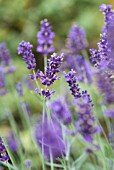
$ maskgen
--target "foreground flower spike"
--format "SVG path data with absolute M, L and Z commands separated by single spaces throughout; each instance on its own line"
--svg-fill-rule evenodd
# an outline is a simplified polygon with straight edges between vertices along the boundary
M 1 137 L 0 138 L 0 161 L 4 162 L 8 162 L 9 158 L 10 159 L 6 151 L 6 149 L 4 145 Z
M 19 55 L 20 53 L 23 57 L 23 60 L 26 62 L 27 66 L 27 68 L 31 70 L 34 69 L 35 69 L 36 65 L 36 61 L 34 57 L 34 53 L 33 55 L 31 48 L 33 48 L 33 45 L 30 44 L 30 42 L 21 41 L 23 42 L 19 43 L 19 47 L 17 48 L 18 52 Z
M 110 5 L 106 5 L 104 4 L 100 6 L 100 11 L 102 11 L 105 16 L 104 23 L 105 21 L 105 24 L 103 28 L 101 36 L 100 41 L 98 44 L 98 50 L 92 49 L 90 49 L 91 56 L 90 59 L 92 60 L 93 64 L 99 68 L 104 69 L 110 71 L 114 71 L 114 59 L 113 55 L 114 51 L 114 30 L 113 32 L 114 28 L 114 11 L 112 10 L 112 6 Z
M 51 110 L 52 115 L 58 118 L 59 121 L 63 121 L 61 122 L 64 123 L 66 125 L 70 124 L 72 120 L 71 112 L 70 112 L 68 104 L 61 99 L 63 98 L 57 98 L 59 99 L 52 101 L 54 102 L 48 103 L 48 106 Z
M 98 133 L 100 132 L 100 128 L 96 125 L 96 120 L 93 114 L 92 110 L 93 104 L 91 104 L 92 102 L 91 98 L 90 100 L 90 95 L 87 94 L 87 91 L 82 91 L 82 102 L 80 103 L 78 103 L 78 111 L 77 109 L 78 118 L 76 122 L 76 126 L 79 133 L 83 136 L 86 141 L 91 142 L 93 141 L 94 134 Z
M 0 66 L 0 96 L 7 94 L 6 93 L 6 87 L 5 76 L 3 67 Z
M 49 161 L 51 158 L 51 154 L 54 161 L 55 160 L 58 158 L 60 158 L 65 155 L 65 142 L 63 140 L 62 134 L 62 130 L 60 125 L 56 120 L 55 118 L 50 118 L 49 120 L 46 116 L 43 123 L 41 118 L 41 120 L 40 120 L 36 126 L 35 131 L 35 137 L 36 141 L 42 151 L 42 147 L 44 151 L 44 154 L 45 158 Z
M 70 88 L 71 94 L 75 97 L 73 98 L 79 99 L 77 98 L 81 98 L 80 87 L 79 89 L 78 84 L 75 83 L 77 83 L 77 79 L 75 75 L 76 72 L 72 69 L 72 70 L 68 72 L 68 73 L 67 75 L 64 71 L 64 75 L 66 79 L 66 81 L 68 84 Z
M 55 80 L 59 79 L 60 77 L 57 76 L 56 73 L 60 72 L 60 67 L 63 61 L 64 56 L 62 53 L 59 57 L 56 53 L 52 53 L 54 54 L 50 56 L 52 57 L 48 60 L 48 66 L 46 68 L 46 72 L 47 73 L 43 74 L 40 73 L 41 78 L 40 79 L 41 83 L 44 85 L 45 85 L 49 86 L 53 84 Z
M 50 24 L 47 19 L 43 19 L 45 20 L 41 21 L 41 30 L 39 31 L 37 35 L 38 43 L 39 44 L 36 50 L 36 51 L 42 53 L 40 54 L 46 55 L 53 52 L 54 50 L 54 48 L 52 44 L 53 42 L 52 40 L 55 36 L 54 31 L 53 33 L 51 29 L 53 28 L 50 26 Z
M 9 52 L 9 50 L 7 48 L 5 43 L 0 43 L 0 61 L 3 66 L 8 66 L 10 64 L 11 58 Z
M 86 34 L 83 28 L 76 24 L 74 25 L 73 25 L 69 32 L 68 37 L 67 43 L 67 47 L 72 53 L 73 54 L 77 54 L 79 53 L 88 46 L 88 44 L 86 38 Z

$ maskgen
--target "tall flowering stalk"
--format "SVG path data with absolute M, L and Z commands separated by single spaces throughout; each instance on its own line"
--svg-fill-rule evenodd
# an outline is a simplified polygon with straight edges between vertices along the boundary
M 84 29 L 77 24 L 74 24 L 70 29 L 67 40 L 66 45 L 66 49 L 64 50 L 65 56 L 64 65 L 63 63 L 62 69 L 68 68 L 69 70 L 74 69 L 77 73 L 78 80 L 82 82 L 86 82 L 86 79 L 89 84 L 92 83 L 91 68 L 91 66 L 88 60 L 84 58 L 87 58 L 87 52 L 85 51 L 88 45 L 88 43 L 86 37 L 86 33 Z
M 45 19 L 41 21 L 41 26 L 40 24 L 41 30 L 37 33 L 37 37 L 38 45 L 36 51 L 40 53 L 44 56 L 50 53 L 54 52 L 53 41 L 53 39 L 55 36 L 54 32 L 52 32 L 52 28 L 50 24 L 47 19 Z
M 93 114 L 92 110 L 93 104 L 91 104 L 92 100 L 90 99 L 90 95 L 87 94 L 87 91 L 82 91 L 82 93 L 80 92 L 80 88 L 78 86 L 77 82 L 77 78 L 75 74 L 76 72 L 73 70 L 72 70 L 67 73 L 69 74 L 64 73 L 66 81 L 68 84 L 70 88 L 71 93 L 73 96 L 75 100 L 79 100 L 79 99 L 82 101 L 77 101 L 76 104 L 78 106 L 78 110 L 77 112 L 78 118 L 76 122 L 77 131 L 84 137 L 84 139 L 88 141 L 88 142 L 92 142 L 93 141 L 93 137 L 95 133 L 98 133 L 99 129 L 96 125 L 96 120 Z

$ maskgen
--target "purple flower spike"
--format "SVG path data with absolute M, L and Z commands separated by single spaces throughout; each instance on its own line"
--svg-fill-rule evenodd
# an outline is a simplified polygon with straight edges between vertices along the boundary
M 0 46 L 0 61 L 4 66 L 8 66 L 10 64 L 11 58 L 9 52 L 9 50 L 7 48 L 5 43 L 1 43 Z
M 88 104 L 79 104 L 78 113 L 77 111 L 78 115 L 78 119 L 76 123 L 76 126 L 79 133 L 83 136 L 86 141 L 91 142 L 93 141 L 93 138 L 94 134 L 95 134 L 99 132 L 99 128 L 100 127 L 96 126 L 96 120 L 93 115 L 92 111 L 92 107 Z
M 88 44 L 86 38 L 86 34 L 83 28 L 82 28 L 78 25 L 74 24 L 76 25 L 73 25 L 69 32 L 67 44 L 68 49 L 70 49 L 73 54 L 77 54 L 79 53 L 88 46 Z
M 33 55 L 31 48 L 33 48 L 33 44 L 32 46 L 29 42 L 22 41 L 19 45 L 18 49 L 17 47 L 18 53 L 19 55 L 20 53 L 23 57 L 23 60 L 26 62 L 27 66 L 27 68 L 31 70 L 34 69 L 35 69 L 36 65 L 36 61 L 34 57 L 34 53 Z
M 5 162 L 6 162 L 10 159 L 7 153 L 6 149 L 4 145 L 1 137 L 0 138 L 0 161 Z
M 6 93 L 6 88 L 5 77 L 3 67 L 0 67 L 0 96 L 7 94 Z
M 45 20 L 41 21 L 41 30 L 39 31 L 37 35 L 38 43 L 39 44 L 36 50 L 36 51 L 42 53 L 40 54 L 46 55 L 53 52 L 54 50 L 54 48 L 52 44 L 53 42 L 52 40 L 55 36 L 54 31 L 53 33 L 51 29 L 53 28 L 50 26 L 50 24 L 47 19 L 43 19 Z
M 10 132 L 7 138 L 7 142 L 9 147 L 11 150 L 11 151 L 16 152 L 18 151 L 18 142 L 15 136 L 12 132 Z
M 64 71 L 65 79 L 66 77 L 66 82 L 67 82 L 70 88 L 71 94 L 75 97 L 73 98 L 79 99 L 77 98 L 81 98 L 80 88 L 79 88 L 77 83 L 76 85 L 77 79 L 75 75 L 76 72 L 72 69 L 72 70 L 68 72 L 68 73 L 67 75 Z
M 65 125 L 67 125 L 71 123 L 72 119 L 71 113 L 69 109 L 68 104 L 64 102 L 61 98 L 60 98 L 56 100 L 51 103 L 48 104 L 48 105 L 51 110 L 52 115 L 58 118 L 58 120 L 62 121 Z
M 42 151 L 42 147 L 44 151 L 44 155 L 47 160 L 50 160 L 50 155 L 52 155 L 53 160 L 57 160 L 55 159 L 60 158 L 65 155 L 65 142 L 63 140 L 62 134 L 62 130 L 60 124 L 55 120 L 57 119 L 51 118 L 49 119 L 46 117 L 45 116 L 44 123 L 42 122 L 42 118 L 36 126 L 35 131 L 35 137 L 36 141 Z
M 48 60 L 48 65 L 46 69 L 46 73 L 41 75 L 41 72 L 40 75 L 41 76 L 40 80 L 43 85 L 45 85 L 49 86 L 54 83 L 54 81 L 59 79 L 60 77 L 57 76 L 56 73 L 60 72 L 59 68 L 61 65 L 63 61 L 64 56 L 62 53 L 59 57 L 56 53 L 52 53 L 54 54 L 50 56 L 52 57 Z
M 23 97 L 23 88 L 21 83 L 20 82 L 16 84 L 16 89 L 19 97 Z

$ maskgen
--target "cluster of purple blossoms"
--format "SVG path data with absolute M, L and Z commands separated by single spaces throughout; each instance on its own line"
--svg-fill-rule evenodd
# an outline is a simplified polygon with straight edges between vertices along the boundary
M 54 52 L 54 48 L 52 44 L 53 42 L 52 40 L 55 36 L 54 32 L 52 32 L 52 26 L 51 28 L 50 24 L 47 19 L 43 19 L 45 20 L 41 21 L 41 29 L 38 33 L 37 35 L 38 43 L 39 44 L 36 50 L 38 52 L 42 54 L 42 55 L 46 55 L 50 53 Z
M 91 57 L 90 57 L 92 62 L 93 62 L 94 65 L 101 69 L 104 69 L 109 71 L 113 71 L 114 69 L 114 59 L 113 55 L 114 49 L 114 37 L 113 39 L 114 35 L 114 12 L 112 10 L 112 6 L 110 5 L 106 5 L 104 4 L 100 6 L 100 12 L 101 10 L 104 14 L 105 16 L 104 23 L 105 21 L 105 25 L 103 29 L 102 30 L 101 39 L 100 37 L 100 42 L 98 44 L 98 50 L 92 49 L 90 49 Z
M 36 126 L 35 131 L 35 137 L 36 141 L 42 151 L 43 148 L 43 152 L 45 157 L 48 161 L 51 159 L 52 156 L 53 160 L 56 160 L 58 158 L 60 158 L 64 156 L 65 154 L 65 149 L 66 151 L 65 146 L 66 148 L 65 141 L 63 139 L 62 135 L 62 131 L 61 126 L 57 120 L 53 117 L 51 118 L 47 118 L 49 117 L 45 116 L 43 123 L 41 118 L 40 120 Z
M 81 96 L 82 94 L 81 100 L 82 98 L 82 102 L 78 103 L 78 108 L 77 110 L 78 118 L 76 122 L 76 126 L 79 133 L 83 136 L 86 141 L 91 142 L 93 141 L 93 138 L 94 134 L 98 133 L 100 129 L 99 128 L 96 124 L 96 120 L 93 114 L 92 109 L 93 106 L 92 101 L 90 98 L 90 95 L 86 93 L 88 92 L 85 90 L 86 91 L 82 91 L 82 92 Z
M 89 94 L 88 95 L 86 90 L 81 92 L 80 94 L 80 89 L 76 83 L 77 77 L 75 75 L 75 71 L 71 70 L 68 74 L 65 73 L 66 82 L 67 82 L 70 87 L 70 89 L 72 93 L 72 94 L 76 100 L 79 99 L 81 99 L 81 101 L 79 102 L 76 101 L 76 105 L 78 106 L 78 112 L 77 110 L 78 118 L 76 122 L 76 126 L 78 131 L 84 138 L 86 140 L 89 142 L 92 142 L 93 140 L 93 135 L 99 132 L 99 128 L 100 127 L 96 126 L 96 120 L 93 114 L 92 109 L 93 106 L 92 101 Z
M 29 77 L 32 79 L 40 79 L 40 82 L 47 87 L 48 86 L 52 85 L 54 82 L 54 81 L 59 79 L 60 77 L 56 75 L 56 74 L 60 72 L 60 71 L 59 67 L 61 66 L 64 56 L 62 53 L 59 57 L 56 53 L 52 53 L 54 54 L 50 56 L 52 57 L 48 60 L 48 66 L 45 68 L 46 70 L 44 74 L 43 72 L 39 70 L 37 71 L 35 76 L 31 74 L 29 74 Z M 45 89 L 41 90 L 41 93 L 40 93 L 38 88 L 36 88 L 35 91 L 38 95 L 42 95 L 41 94 L 49 99 L 52 94 L 54 94 L 55 91 L 51 90 L 53 91 L 49 91 L 49 89 L 43 90 Z
M 1 136 L 0 138 L 0 161 L 4 162 L 8 162 L 9 158 L 10 159 L 7 153 L 6 148 L 3 143 Z
M 72 53 L 76 55 L 77 54 L 78 54 L 84 49 L 88 46 L 88 44 L 86 38 L 86 34 L 83 28 L 82 29 L 79 25 L 75 24 L 76 25 L 73 25 L 69 32 L 68 37 L 67 43 L 67 47 Z
M 77 81 L 77 77 L 75 75 L 76 72 L 72 69 L 72 70 L 67 73 L 69 74 L 67 74 L 64 72 L 65 77 L 66 81 L 68 84 L 70 88 L 71 93 L 74 97 L 75 98 L 77 99 L 81 97 L 80 88 L 78 86 Z
M 59 77 L 55 74 L 58 73 L 60 71 L 59 68 L 61 65 L 63 61 L 64 56 L 62 53 L 59 57 L 56 53 L 52 53 L 54 54 L 50 56 L 52 57 L 48 60 L 48 65 L 46 69 L 46 73 L 44 74 L 42 73 L 38 76 L 41 76 L 40 80 L 43 85 L 49 86 L 53 84 L 55 80 L 59 79 L 61 77 Z
M 23 57 L 23 60 L 26 62 L 27 66 L 27 68 L 31 70 L 34 69 L 35 69 L 36 65 L 36 61 L 34 57 L 34 53 L 33 55 L 31 48 L 33 48 L 33 45 L 30 44 L 30 42 L 21 41 L 23 42 L 19 43 L 19 47 L 17 48 L 18 52 L 19 55 L 20 53 Z
M 52 115 L 58 119 L 60 121 L 66 125 L 70 124 L 72 121 L 72 115 L 69 108 L 68 104 L 61 99 L 63 98 L 59 98 L 50 103 L 48 103 L 48 106 L 51 110 Z
M 91 67 L 89 62 L 81 55 L 82 51 L 86 49 L 88 45 L 86 38 L 86 33 L 83 28 L 82 28 L 78 25 L 74 24 L 71 28 L 68 35 L 67 45 L 67 49 L 64 50 L 65 58 L 62 68 L 65 69 L 65 68 L 69 69 L 73 69 L 76 70 L 78 79 L 79 81 L 83 82 L 87 80 L 88 83 L 90 83 L 92 82 L 91 73 Z

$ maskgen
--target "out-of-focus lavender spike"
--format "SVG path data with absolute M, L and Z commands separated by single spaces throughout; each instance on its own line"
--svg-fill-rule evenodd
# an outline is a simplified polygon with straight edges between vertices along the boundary
M 88 46 L 88 44 L 86 38 L 86 34 L 83 28 L 76 24 L 74 24 L 71 28 L 68 35 L 67 46 L 68 49 L 74 54 L 78 54 L 84 49 Z
M 62 100 L 62 98 L 59 98 L 50 103 L 48 103 L 48 106 L 51 110 L 52 115 L 56 117 L 66 125 L 70 124 L 72 120 L 72 116 L 67 103 Z
M 7 140 L 6 138 L 7 142 L 7 143 L 12 152 L 17 152 L 18 151 L 18 147 L 19 147 L 18 141 L 13 132 L 10 132 L 8 135 Z
M 55 36 L 54 32 L 52 32 L 52 26 L 51 28 L 50 24 L 47 19 L 45 19 L 41 21 L 41 30 L 37 33 L 38 45 L 36 51 L 42 53 L 40 54 L 46 55 L 50 53 L 54 52 L 54 48 L 52 44 L 53 44 L 53 40 L 52 40 Z
M 97 81 L 98 87 L 103 97 L 104 101 L 103 100 L 104 104 L 113 104 L 114 102 L 114 85 L 113 81 L 114 83 L 114 78 L 111 78 L 111 75 L 107 73 L 105 73 L 99 72 L 97 75 Z
M 11 57 L 10 56 L 9 51 L 6 46 L 6 43 L 0 43 L 0 60 L 2 64 L 2 65 L 7 66 L 9 65 L 11 61 Z
M 19 97 L 23 97 L 23 88 L 21 83 L 19 81 L 16 85 L 16 89 Z
M 30 44 L 30 42 L 21 41 L 23 42 L 19 43 L 19 47 L 17 48 L 18 52 L 19 55 L 20 53 L 23 57 L 23 60 L 26 62 L 27 66 L 27 68 L 31 70 L 34 69 L 35 69 L 36 65 L 36 61 L 34 57 L 34 53 L 33 55 L 31 48 L 33 48 L 33 45 Z
M 3 67 L 0 66 L 0 96 L 7 94 L 6 93 L 6 85 L 5 78 L 4 71 Z
M 65 141 L 63 140 L 62 133 L 61 125 L 57 122 L 55 118 L 51 118 L 49 119 L 46 117 L 45 116 L 44 123 L 41 118 L 40 120 L 37 124 L 35 128 L 35 138 L 37 143 L 41 150 L 42 150 L 43 147 L 43 152 L 45 157 L 48 161 L 52 158 L 50 156 L 51 154 L 54 161 L 58 158 L 60 158 L 65 155 L 66 151 L 65 149 L 66 149 Z
M 24 79 L 24 81 L 28 89 L 33 90 L 34 90 L 34 83 L 32 81 L 32 79 L 31 81 L 28 77 Z
M 26 159 L 28 160 L 25 160 L 25 166 L 30 169 L 32 165 L 32 163 L 30 159 Z

